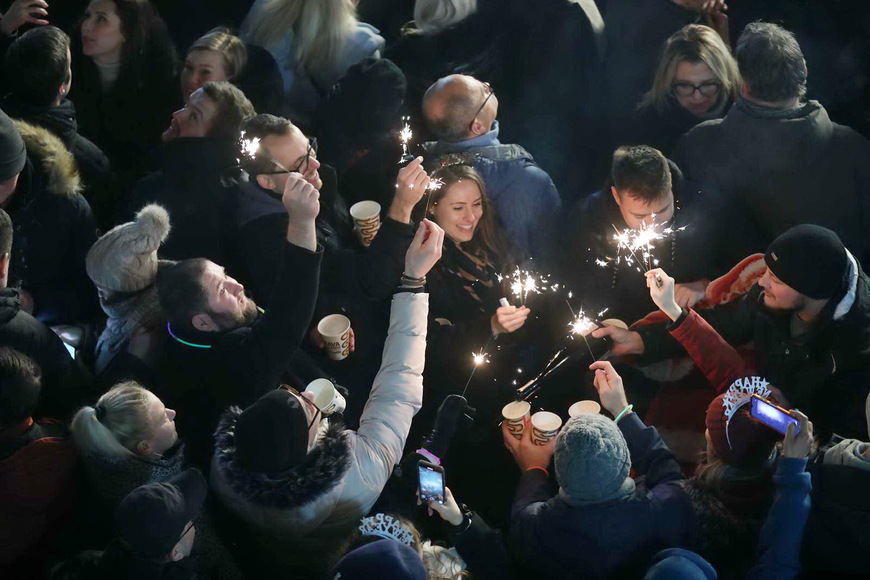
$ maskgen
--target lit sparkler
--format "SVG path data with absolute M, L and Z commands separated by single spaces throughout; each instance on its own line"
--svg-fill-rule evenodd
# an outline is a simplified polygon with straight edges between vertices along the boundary
M 655 242 L 669 238 L 677 232 L 682 231 L 686 226 L 675 229 L 655 222 L 655 213 L 651 217 L 652 223 L 647 224 L 646 220 L 642 221 L 640 229 L 627 228 L 621 231 L 614 226 L 615 233 L 613 237 L 617 247 L 617 256 L 612 259 L 596 259 L 595 262 L 598 266 L 605 267 L 612 263 L 618 264 L 623 263 L 636 268 L 640 272 L 644 273 L 659 265 L 659 261 L 653 254 Z M 660 276 L 656 276 L 656 283 L 658 287 L 662 286 L 663 282 Z
M 402 148 L 402 155 L 399 161 L 400 164 L 408 160 L 410 156 L 409 149 L 409 143 L 413 136 L 413 133 L 409 123 L 410 117 L 402 117 L 403 127 L 398 133 L 399 138 Z
M 287 173 L 293 173 L 282 164 L 273 158 L 271 154 L 260 145 L 260 138 L 256 137 L 249 139 L 245 139 L 245 132 L 242 130 L 240 137 L 240 144 L 242 154 L 254 161 L 258 157 L 263 157 Z
M 542 288 L 545 289 L 547 276 L 541 276 L 537 278 L 531 273 L 517 268 L 512 276 L 511 291 L 520 301 L 522 306 L 525 306 L 527 298 L 530 293 L 540 293 Z M 541 285 L 539 288 L 539 281 Z
M 487 349 L 494 338 L 498 336 L 491 334 L 483 348 L 478 352 L 472 352 L 472 360 L 474 365 L 462 392 L 462 396 L 464 396 L 471 381 L 478 367 L 484 364 L 489 364 L 489 356 Z

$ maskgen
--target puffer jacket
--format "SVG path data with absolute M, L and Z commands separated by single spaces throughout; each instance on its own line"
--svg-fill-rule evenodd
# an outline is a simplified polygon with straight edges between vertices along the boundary
M 304 462 L 278 477 L 271 477 L 246 470 L 236 461 L 234 439 L 235 425 L 241 410 L 235 406 L 225 413 L 216 433 L 216 448 L 211 470 L 211 486 L 225 507 L 250 528 L 277 563 L 285 563 L 297 574 L 308 576 L 322 573 L 328 558 L 359 520 L 371 509 L 399 460 L 414 416 L 422 405 L 422 380 L 427 322 L 428 294 L 399 293 L 393 299 L 389 333 L 384 350 L 381 368 L 375 380 L 357 431 L 344 430 L 336 425 L 325 427 L 319 440 Z
M 35 307 L 34 316 L 47 324 L 73 323 L 86 321 L 98 312 L 97 293 L 85 271 L 85 256 L 96 239 L 96 227 L 90 206 L 80 193 L 81 184 L 74 158 L 59 139 L 47 130 L 21 121 L 14 122 L 27 148 L 27 160 L 7 209 L 14 226 L 13 243 L 10 276 L 34 297 Z

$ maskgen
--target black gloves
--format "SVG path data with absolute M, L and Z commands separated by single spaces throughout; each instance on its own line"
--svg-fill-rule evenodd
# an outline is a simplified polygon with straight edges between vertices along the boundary
M 439 458 L 443 458 L 449 446 L 451 440 L 460 422 L 470 425 L 476 412 L 468 403 L 464 397 L 456 394 L 451 394 L 445 398 L 438 410 L 433 428 L 430 434 L 421 446 Z

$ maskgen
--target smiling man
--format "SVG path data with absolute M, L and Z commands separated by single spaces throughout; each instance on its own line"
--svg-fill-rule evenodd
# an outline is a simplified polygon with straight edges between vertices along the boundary
M 226 237 L 235 188 L 224 181 L 226 171 L 237 164 L 239 127 L 245 119 L 253 116 L 255 112 L 250 102 L 240 90 L 228 82 L 208 82 L 192 94 L 187 104 L 172 115 L 169 126 L 163 133 L 163 169 L 143 177 L 120 202 L 115 223 L 127 223 L 143 207 L 150 203 L 158 203 L 167 209 L 173 220 L 173 233 L 161 249 L 161 256 L 176 260 L 204 257 L 223 264 L 228 258 L 228 245 Z
M 746 294 L 732 302 L 698 312 L 733 346 L 753 343 L 760 373 L 783 392 L 791 406 L 812 415 L 817 431 L 823 437 L 834 433 L 846 437 L 865 437 L 866 431 L 863 409 L 870 385 L 870 281 L 858 262 L 833 231 L 819 226 L 804 224 L 790 229 L 772 242 L 765 255 L 767 270 L 755 286 Z M 679 355 L 682 350 L 661 324 L 632 332 L 609 327 L 594 332 L 593 337 L 610 336 L 614 341 L 613 354 L 642 354 L 641 364 Z

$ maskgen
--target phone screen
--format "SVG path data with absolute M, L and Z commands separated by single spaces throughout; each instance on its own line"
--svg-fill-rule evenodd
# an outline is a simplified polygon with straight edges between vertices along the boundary
M 420 497 L 423 502 L 436 501 L 443 503 L 444 499 L 444 483 L 443 472 L 433 468 L 424 464 L 418 465 Z
M 71 358 L 75 359 L 76 353 L 76 348 L 71 345 L 64 342 L 64 346 Z
M 796 434 L 800 428 L 800 423 L 798 419 L 786 413 L 774 405 L 757 397 L 753 397 L 751 403 L 751 416 L 757 419 L 766 425 L 783 434 L 787 434 L 787 428 L 789 423 L 794 423 L 796 427 Z

